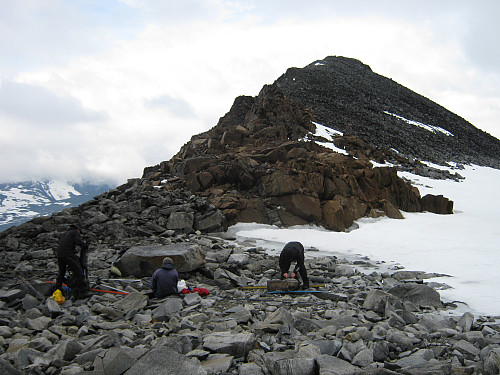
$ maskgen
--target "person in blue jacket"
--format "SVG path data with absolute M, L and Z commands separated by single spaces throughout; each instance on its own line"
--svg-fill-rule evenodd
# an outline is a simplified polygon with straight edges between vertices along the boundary
M 179 280 L 178 273 L 174 266 L 171 257 L 165 257 L 163 261 L 163 265 L 153 273 L 150 283 L 150 286 L 153 291 L 154 296 L 158 298 L 163 298 L 169 295 L 176 294 L 178 293 L 177 288 L 177 284 Z
M 295 242 L 290 242 L 285 245 L 280 254 L 279 261 L 279 265 L 281 274 L 281 278 L 284 279 L 289 277 L 298 279 L 297 273 L 299 273 L 303 282 L 302 289 L 309 289 L 309 280 L 307 275 L 307 271 L 304 262 L 305 259 L 304 254 L 304 249 L 303 245 L 299 242 L 293 241 Z M 290 274 L 289 270 L 292 262 L 296 262 L 294 269 Z

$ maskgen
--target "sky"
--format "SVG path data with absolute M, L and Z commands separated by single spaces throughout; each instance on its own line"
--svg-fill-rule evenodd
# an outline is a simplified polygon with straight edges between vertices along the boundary
M 315 257 L 336 255 L 339 259 L 356 260 L 369 260 L 375 267 L 359 270 L 364 273 L 379 272 L 393 273 L 401 269 L 448 275 L 424 280 L 444 284 L 452 288 L 438 289 L 443 302 L 459 301 L 457 308 L 446 312 L 451 315 L 459 315 L 468 310 L 476 316 L 495 316 L 500 318 L 500 282 L 498 275 L 500 232 L 497 214 L 500 209 L 500 200 L 495 199 L 497 187 L 500 183 L 500 170 L 485 167 L 468 166 L 457 172 L 466 178 L 461 182 L 446 180 L 434 180 L 399 171 L 399 176 L 407 178 L 419 189 L 422 196 L 428 194 L 443 195 L 454 201 L 454 213 L 450 215 L 440 215 L 429 213 L 403 213 L 405 219 L 399 220 L 384 217 L 376 219 L 362 218 L 355 223 L 360 227 L 350 232 L 334 232 L 311 226 L 300 226 L 285 229 L 261 224 L 237 224 L 229 228 L 228 233 L 241 242 L 245 241 L 249 246 L 260 246 L 277 255 L 288 241 L 300 241 L 306 249 L 306 258 L 313 262 Z
M 370 66 L 373 70 L 429 98 L 500 139 L 500 50 L 497 46 L 500 25 L 495 18 L 500 12 L 498 0 L 382 1 L 261 0 L 0 0 L 0 183 L 45 179 L 123 183 L 128 179 L 140 177 L 144 168 L 168 160 L 194 135 L 213 128 L 238 95 L 257 95 L 262 86 L 273 82 L 290 67 L 301 67 L 330 55 L 355 58 Z

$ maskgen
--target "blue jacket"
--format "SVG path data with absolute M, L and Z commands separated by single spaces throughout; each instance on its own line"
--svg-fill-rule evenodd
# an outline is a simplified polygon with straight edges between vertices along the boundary
M 151 288 L 155 294 L 156 298 L 163 298 L 169 295 L 178 293 L 177 288 L 177 284 L 179 280 L 178 274 L 175 268 L 172 264 L 166 264 L 161 267 L 154 272 L 150 284 Z

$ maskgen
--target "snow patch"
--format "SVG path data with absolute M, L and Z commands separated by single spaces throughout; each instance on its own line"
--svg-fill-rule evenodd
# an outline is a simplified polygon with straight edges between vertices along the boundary
M 73 195 L 81 195 L 74 187 L 70 185 L 66 182 L 62 181 L 51 180 L 51 181 L 47 183 L 48 187 L 48 192 L 53 196 L 55 200 L 60 200 L 69 199 Z
M 312 121 L 312 122 L 316 127 L 316 132 L 311 136 L 316 137 L 321 137 L 327 140 L 324 142 L 314 141 L 317 143 L 334 151 L 345 155 L 349 155 L 347 151 L 339 148 L 335 146 L 334 141 L 335 136 L 343 136 L 343 133 L 339 131 L 325 126 L 316 122 Z
M 434 133 L 440 132 L 446 135 L 447 136 L 453 136 L 455 135 L 448 131 L 447 130 L 437 126 L 426 124 L 416 121 L 407 119 L 403 117 L 387 111 L 384 111 L 384 113 L 395 117 L 411 125 L 417 126 Z

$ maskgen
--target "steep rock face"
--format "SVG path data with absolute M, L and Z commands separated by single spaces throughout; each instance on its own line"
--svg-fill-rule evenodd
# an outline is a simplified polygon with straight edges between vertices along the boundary
M 376 149 L 395 149 L 407 156 L 440 163 L 451 161 L 462 163 L 471 163 L 500 168 L 500 140 L 478 129 L 465 120 L 428 99 L 389 79 L 373 72 L 370 67 L 354 59 L 335 56 L 331 56 L 314 62 L 303 68 L 290 68 L 274 82 L 282 90 L 286 97 L 311 109 L 319 123 L 340 131 L 357 136 Z
M 312 112 L 286 97 L 276 85 L 264 86 L 257 98 L 241 97 L 236 99 L 231 109 L 214 128 L 207 132 L 196 136 L 171 160 L 145 170 L 143 178 L 159 181 L 167 175 L 181 176 L 189 190 L 205 197 L 226 216 L 229 225 L 239 222 L 254 222 L 286 226 L 310 223 L 322 225 L 329 229 L 343 231 L 350 227 L 356 219 L 366 216 L 375 217 L 385 215 L 396 218 L 403 218 L 398 209 L 406 211 L 421 211 L 420 195 L 418 190 L 399 178 L 395 168 L 373 168 L 369 158 L 384 160 L 384 154 L 366 146 L 362 140 L 352 136 L 337 138 L 338 144 L 344 144 L 356 157 L 335 152 L 315 142 L 313 135 L 316 129 Z M 426 206 L 426 210 L 434 211 L 433 206 L 440 204 L 440 198 L 435 198 Z M 447 213 L 452 213 L 452 205 Z

